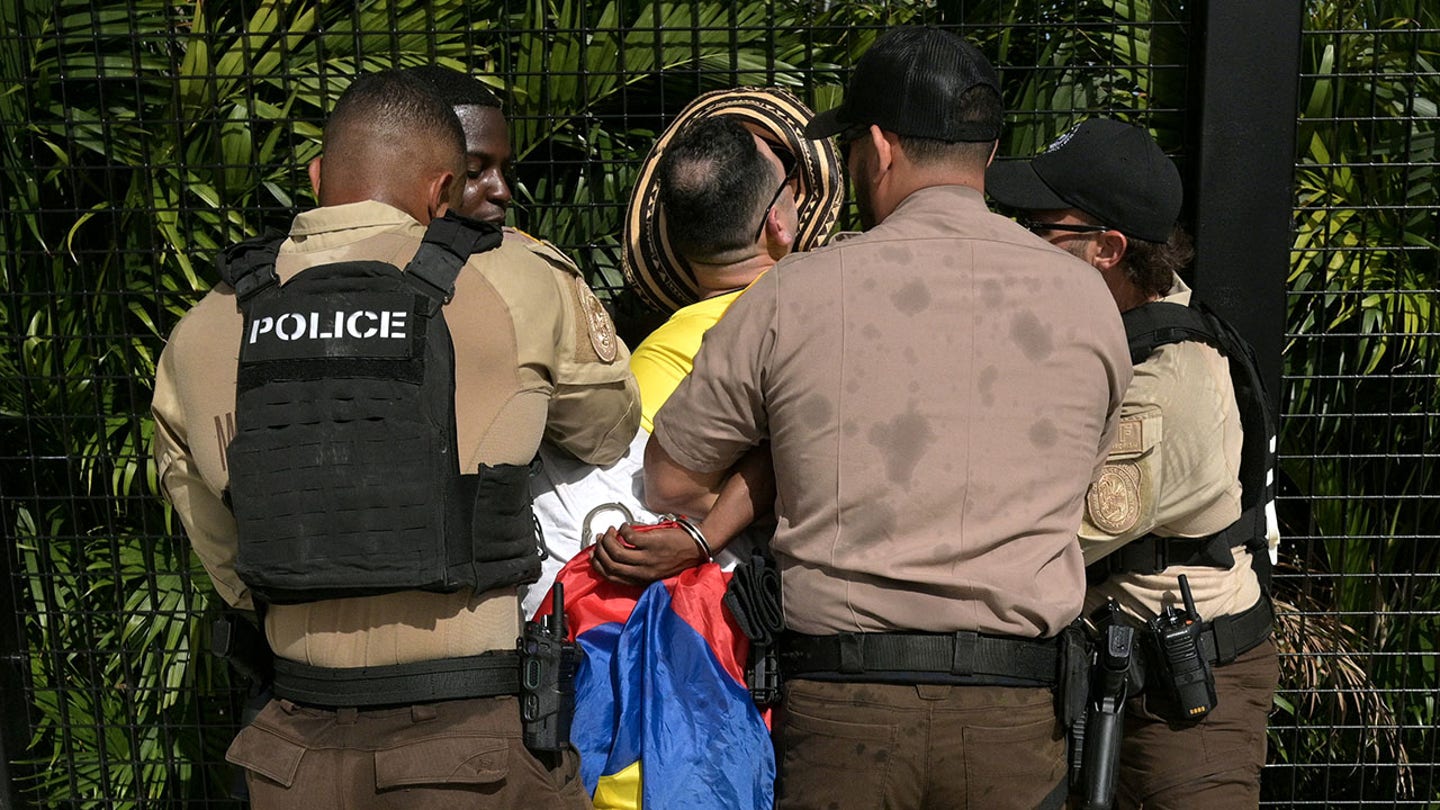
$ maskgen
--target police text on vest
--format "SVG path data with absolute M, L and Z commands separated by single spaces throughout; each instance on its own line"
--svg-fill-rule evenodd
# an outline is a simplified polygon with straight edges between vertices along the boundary
M 282 341 L 321 340 L 350 338 L 359 339 L 408 339 L 407 326 L 408 312 L 386 310 L 378 311 L 361 310 L 352 312 L 338 311 L 323 313 L 313 311 L 308 313 L 291 312 L 273 316 L 262 316 L 252 321 L 248 343 L 256 344 L 262 336 L 270 335 Z

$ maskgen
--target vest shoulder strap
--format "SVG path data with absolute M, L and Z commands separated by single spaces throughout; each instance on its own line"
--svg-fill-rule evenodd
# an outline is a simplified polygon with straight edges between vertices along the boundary
M 242 307 L 257 295 L 275 286 L 279 281 L 275 266 L 278 249 L 286 236 L 271 233 L 240 242 L 225 249 L 216 257 L 216 265 L 221 279 L 235 289 L 238 304 Z
M 1203 342 L 1229 355 L 1209 318 L 1200 309 L 1174 303 L 1157 301 L 1123 312 L 1122 317 L 1131 354 L 1132 365 L 1139 365 L 1156 349 L 1164 345 L 1187 341 Z
M 430 315 L 453 299 L 456 278 L 469 257 L 498 247 L 504 238 L 498 226 L 461 216 L 451 211 L 444 216 L 431 221 L 420 248 L 405 269 L 405 277 L 415 289 L 431 301 Z

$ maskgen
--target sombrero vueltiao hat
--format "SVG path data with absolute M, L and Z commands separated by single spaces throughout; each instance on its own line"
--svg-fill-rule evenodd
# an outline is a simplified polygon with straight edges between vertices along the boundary
M 843 182 L 839 152 L 832 139 L 812 140 L 805 137 L 802 129 L 815 113 L 790 92 L 771 86 L 709 91 L 691 102 L 659 137 L 643 163 L 627 209 L 624 239 L 623 268 L 628 282 L 649 305 L 669 313 L 699 300 L 697 283 L 689 264 L 672 249 L 660 209 L 656 165 L 670 142 L 689 125 L 698 120 L 724 115 L 735 116 L 764 138 L 789 150 L 798 160 L 798 227 L 794 251 L 806 250 L 821 243 L 835 225 L 842 204 Z

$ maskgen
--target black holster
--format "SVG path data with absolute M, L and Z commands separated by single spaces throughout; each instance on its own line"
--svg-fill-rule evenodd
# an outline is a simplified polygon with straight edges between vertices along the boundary
M 1101 628 L 1086 724 L 1087 743 L 1083 755 L 1084 810 L 1108 810 L 1113 805 L 1124 725 L 1125 704 L 1131 689 L 1131 664 L 1136 638 L 1134 629 L 1117 621 Z
M 274 657 L 262 628 L 255 622 L 235 611 L 225 611 L 212 622 L 211 651 L 228 662 L 233 671 L 247 682 L 247 695 L 241 709 L 239 726 L 243 728 L 253 722 L 272 697 L 273 667 Z M 244 768 L 234 768 L 231 778 L 230 797 L 239 801 L 247 801 L 249 797 Z
M 736 567 L 722 602 L 751 643 L 746 672 L 747 684 L 753 701 L 762 709 L 780 702 L 780 669 L 777 640 L 784 628 L 779 573 L 771 560 L 758 553 Z
M 1077 620 L 1060 632 L 1059 670 L 1055 695 L 1057 717 L 1067 731 L 1069 739 L 1068 784 L 1072 791 L 1078 791 L 1081 785 L 1082 767 L 1085 745 L 1087 710 L 1089 704 L 1091 671 L 1094 654 L 1093 645 L 1081 621 Z
M 570 731 L 574 713 L 574 681 L 582 654 L 581 648 L 569 639 L 565 623 L 563 584 L 557 583 L 552 586 L 552 611 L 541 620 L 526 622 L 521 636 L 517 641 L 521 672 L 520 683 L 520 701 L 523 742 L 534 753 L 561 751 L 570 744 Z

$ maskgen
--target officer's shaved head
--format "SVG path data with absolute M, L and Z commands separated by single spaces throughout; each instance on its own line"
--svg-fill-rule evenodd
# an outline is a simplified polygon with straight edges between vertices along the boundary
M 490 88 L 470 75 L 438 65 L 425 65 L 407 69 L 407 73 L 424 81 L 450 106 L 477 106 L 502 109 L 502 102 Z
M 453 179 L 464 174 L 464 133 L 452 108 L 423 81 L 402 71 L 390 70 L 358 77 L 341 96 L 324 128 L 323 159 L 311 172 L 322 207 L 366 200 L 386 202 L 411 214 L 423 223 L 436 213 L 424 202 L 438 190 L 444 202 L 453 203 L 452 195 L 460 189 Z

